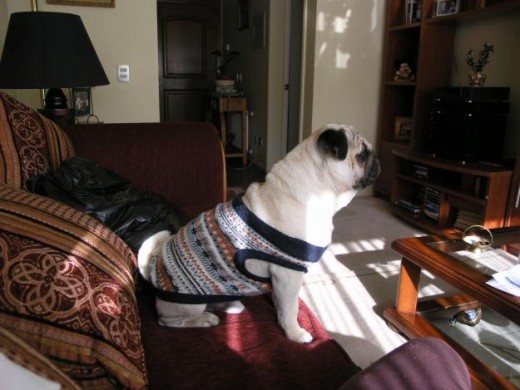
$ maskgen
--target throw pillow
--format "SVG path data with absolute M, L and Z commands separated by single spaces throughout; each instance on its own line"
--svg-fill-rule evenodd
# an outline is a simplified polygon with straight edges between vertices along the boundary
M 18 189 L 0 183 L 0 326 L 15 334 L 48 358 L 83 388 L 125 388 L 138 389 L 146 386 L 146 371 L 140 331 L 140 322 L 135 293 L 135 281 L 133 273 L 136 268 L 136 259 L 128 246 L 109 229 L 91 217 L 59 202 Z
M 74 155 L 74 149 L 69 139 L 59 126 L 5 93 L 0 92 L 0 182 L 19 188 L 26 189 L 26 181 L 32 176 L 47 172 L 58 167 L 62 161 Z

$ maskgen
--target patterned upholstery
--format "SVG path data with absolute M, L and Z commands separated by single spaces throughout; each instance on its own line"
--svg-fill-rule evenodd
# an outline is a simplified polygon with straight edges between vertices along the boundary
M 133 253 L 111 230 L 85 214 L 53 200 L 0 184 L 0 326 L 17 335 L 51 359 L 61 369 L 80 384 L 82 388 L 141 388 L 145 385 L 146 371 L 140 333 L 140 322 L 135 293 L 134 273 L 136 262 Z
M 74 149 L 69 139 L 55 123 L 43 117 L 35 111 L 4 93 L 0 93 L 0 183 L 8 184 L 18 188 L 26 189 L 26 180 L 32 176 L 47 172 L 58 167 L 63 160 L 74 156 Z
M 0 352 L 13 362 L 44 378 L 48 379 L 61 385 L 62 390 L 80 390 L 79 386 L 53 364 L 50 360 L 12 333 L 0 327 Z
M 83 388 L 122 388 L 139 389 L 146 386 L 146 369 L 140 331 L 141 326 L 135 292 L 134 273 L 136 269 L 136 257 L 124 242 L 105 226 L 87 215 L 55 201 L 25 191 L 28 178 L 57 168 L 63 160 L 73 157 L 75 153 L 69 138 L 58 126 L 4 93 L 0 93 L 0 328 L 9 331 L 42 354 Z

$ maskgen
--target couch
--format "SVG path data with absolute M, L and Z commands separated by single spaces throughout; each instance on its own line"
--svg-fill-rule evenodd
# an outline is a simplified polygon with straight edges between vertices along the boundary
M 269 296 L 244 299 L 245 311 L 238 315 L 219 314 L 222 324 L 211 328 L 171 328 L 158 326 L 152 293 L 137 275 L 135 254 L 121 238 L 93 217 L 56 200 L 29 192 L 27 186 L 28 179 L 57 169 L 65 161 L 76 155 L 86 157 L 125 178 L 144 191 L 158 194 L 183 212 L 188 219 L 226 199 L 225 163 L 219 138 L 213 125 L 206 123 L 163 123 L 75 125 L 61 128 L 10 96 L 0 92 L 0 354 L 42 377 L 60 383 L 62 388 L 129 389 L 297 389 L 388 388 L 387 384 L 415 388 L 469 388 L 469 375 L 460 357 L 443 342 L 433 339 L 417 339 L 406 344 L 362 371 L 330 335 L 304 302 L 300 301 L 299 322 L 315 338 L 310 344 L 299 344 L 288 340 L 276 323 L 276 314 Z M 441 372 L 432 372 L 428 367 L 439 367 Z

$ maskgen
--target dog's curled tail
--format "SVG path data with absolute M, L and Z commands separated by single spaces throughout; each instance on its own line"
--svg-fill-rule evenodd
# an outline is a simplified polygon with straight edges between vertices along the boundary
M 138 252 L 137 261 L 138 259 L 138 266 L 141 274 L 145 280 L 149 281 L 150 274 L 150 270 L 151 262 L 153 257 L 158 255 L 161 253 L 164 242 L 170 238 L 171 234 L 169 231 L 161 231 L 146 239 L 141 246 Z

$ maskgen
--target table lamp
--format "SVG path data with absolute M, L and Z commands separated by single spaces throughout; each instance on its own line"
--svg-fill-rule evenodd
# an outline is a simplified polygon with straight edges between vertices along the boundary
M 110 84 L 80 17 L 74 14 L 50 12 L 14 12 L 10 18 L 0 64 L 0 88 L 19 89 L 48 89 L 45 99 L 45 106 L 46 110 L 67 109 L 67 100 L 61 88 L 82 87 L 89 87 Z

